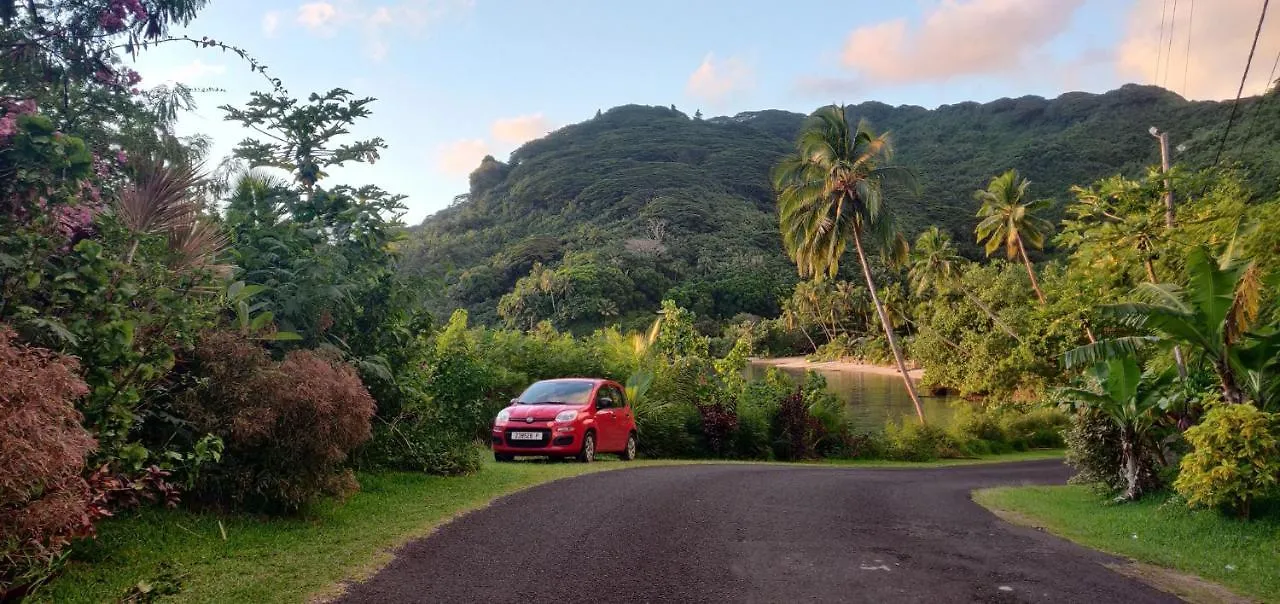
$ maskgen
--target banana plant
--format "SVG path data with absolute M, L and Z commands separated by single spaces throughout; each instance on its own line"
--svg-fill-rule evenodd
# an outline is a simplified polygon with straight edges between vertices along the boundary
M 1122 498 L 1132 501 L 1140 497 L 1144 488 L 1142 477 L 1149 470 L 1145 467 L 1147 436 L 1167 401 L 1165 394 L 1167 386 L 1175 381 L 1177 374 L 1173 369 L 1156 374 L 1144 375 L 1137 359 L 1132 356 L 1123 356 L 1095 364 L 1086 371 L 1086 378 L 1092 383 L 1086 388 L 1062 388 L 1057 391 L 1058 398 L 1076 410 L 1091 409 L 1101 412 L 1115 424 L 1121 435 L 1122 465 L 1120 471 L 1127 485 Z
M 1259 268 L 1255 263 L 1237 261 L 1231 248 L 1216 262 L 1207 249 L 1197 247 L 1189 255 L 1186 266 L 1188 285 L 1141 283 L 1134 292 L 1140 301 L 1099 307 L 1099 313 L 1139 332 L 1137 335 L 1102 340 L 1067 352 L 1062 359 L 1068 368 L 1136 354 L 1139 349 L 1147 345 L 1166 347 L 1183 346 L 1193 355 L 1207 362 L 1219 379 L 1224 401 L 1238 404 L 1247 400 L 1246 390 L 1240 386 L 1242 363 L 1241 352 L 1256 345 L 1252 331 L 1259 317 L 1260 299 L 1264 289 Z M 1267 380 L 1261 374 L 1257 379 L 1259 384 Z M 1265 363 L 1257 370 L 1266 371 Z

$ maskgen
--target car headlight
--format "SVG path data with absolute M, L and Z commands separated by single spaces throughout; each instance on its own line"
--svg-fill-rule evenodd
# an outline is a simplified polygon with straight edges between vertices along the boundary
M 571 422 L 577 417 L 578 413 L 577 411 L 570 410 L 566 410 L 558 413 L 554 420 L 557 422 Z
M 495 423 L 503 423 L 509 420 L 510 415 L 510 411 L 507 409 L 503 409 L 498 413 L 496 418 Z

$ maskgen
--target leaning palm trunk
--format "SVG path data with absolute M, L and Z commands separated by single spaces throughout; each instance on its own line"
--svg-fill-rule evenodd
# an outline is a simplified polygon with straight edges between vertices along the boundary
M 918 393 L 906 367 L 901 350 L 898 344 L 886 311 L 880 299 L 870 271 L 861 240 L 860 229 L 855 228 L 851 232 L 862 271 L 871 297 L 897 365 L 907 390 L 911 398 L 921 424 L 925 424 L 925 417 Z
M 1047 301 L 1041 289 L 1037 278 L 1022 241 L 1021 236 L 1015 235 L 1019 253 L 1029 277 L 1033 289 L 1041 305 L 1045 305 Z

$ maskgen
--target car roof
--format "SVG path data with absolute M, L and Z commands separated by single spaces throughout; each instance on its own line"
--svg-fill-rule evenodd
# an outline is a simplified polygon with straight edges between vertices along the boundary
M 538 380 L 538 382 L 574 382 L 603 383 L 612 381 L 602 378 L 568 377 L 570 378 L 558 378 L 542 380 Z

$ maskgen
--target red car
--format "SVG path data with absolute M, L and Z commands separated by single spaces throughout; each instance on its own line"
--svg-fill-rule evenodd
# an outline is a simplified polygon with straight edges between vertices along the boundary
M 635 419 L 626 399 L 624 387 L 610 380 L 582 378 L 541 380 L 531 385 L 508 407 L 498 413 L 492 429 L 492 443 L 495 459 L 500 462 L 510 461 L 517 455 L 527 456 L 576 457 L 579 461 L 592 462 L 598 453 L 616 453 L 625 461 L 636 457 L 637 435 Z

